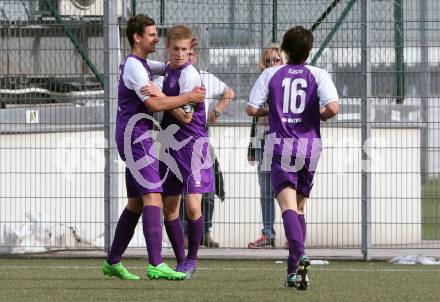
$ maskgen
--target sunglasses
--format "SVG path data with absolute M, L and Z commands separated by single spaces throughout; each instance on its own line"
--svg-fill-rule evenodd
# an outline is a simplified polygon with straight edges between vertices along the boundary
M 269 58 L 265 60 L 265 65 L 268 66 L 272 64 L 280 63 L 281 62 L 281 58 L 279 57 L 274 57 L 270 59 Z

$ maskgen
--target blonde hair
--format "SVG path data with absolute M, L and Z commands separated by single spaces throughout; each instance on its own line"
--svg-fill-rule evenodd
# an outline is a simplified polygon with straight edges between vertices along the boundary
M 276 43 L 271 43 L 268 47 L 264 48 L 264 50 L 260 58 L 259 63 L 259 67 L 260 73 L 266 69 L 267 68 L 266 63 L 266 59 L 271 59 L 271 53 L 274 49 L 279 55 L 281 60 L 281 64 L 285 64 L 286 62 L 285 54 L 284 53 L 281 49 L 280 45 Z
M 170 28 L 167 32 L 166 37 L 166 41 L 168 45 L 172 40 L 193 40 L 194 38 L 193 34 L 191 30 L 191 29 L 186 26 L 182 25 L 178 25 Z

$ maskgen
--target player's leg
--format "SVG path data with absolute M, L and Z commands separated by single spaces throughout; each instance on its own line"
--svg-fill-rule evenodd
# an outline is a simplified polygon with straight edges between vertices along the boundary
M 170 196 L 163 196 L 163 205 L 164 223 L 166 231 L 174 252 L 176 259 L 178 265 L 184 261 L 185 259 L 184 234 L 183 229 L 181 222 L 179 218 L 180 200 L 180 195 L 174 195 Z
M 183 267 L 181 267 L 181 271 L 185 272 L 189 279 L 196 269 L 197 263 L 197 256 L 200 244 L 203 234 L 203 216 L 201 210 L 201 204 L 202 194 L 196 193 L 190 193 L 185 195 L 185 207 L 187 215 L 188 221 L 188 251 L 186 259 Z
M 135 229 L 142 213 L 143 207 L 142 199 L 138 197 L 128 198 L 128 202 L 126 207 L 121 214 L 116 227 L 115 232 L 114 239 L 111 247 L 108 253 L 107 262 L 112 265 L 120 262 L 121 258 L 134 234 Z
M 127 271 L 121 262 L 121 258 L 133 236 L 137 224 L 142 212 L 142 199 L 138 197 L 128 198 L 128 203 L 120 217 L 117 224 L 112 245 L 108 252 L 107 258 L 103 265 L 102 270 L 105 275 L 112 276 L 126 280 L 138 280 L 139 277 Z
M 143 208 L 143 201 L 139 196 L 138 187 L 135 180 L 127 167 L 125 172 L 126 184 L 126 188 L 128 200 L 127 206 L 122 213 L 118 221 L 112 245 L 109 251 L 108 256 L 103 265 L 102 270 L 105 275 L 111 276 L 115 276 L 121 279 L 135 280 L 139 279 L 139 277 L 128 272 L 120 262 L 122 254 L 124 253 L 133 235 L 140 216 L 141 216 Z
M 168 265 L 163 262 L 161 254 L 162 242 L 161 208 L 162 202 L 162 198 L 160 193 L 149 193 L 142 196 L 143 204 L 143 213 L 142 217 L 143 221 L 143 230 L 147 248 L 149 263 L 147 270 L 147 277 L 156 279 L 160 278 L 172 280 L 182 280 L 186 277 L 185 274 L 175 272 Z
M 298 181 L 297 186 L 298 190 L 297 193 L 297 197 L 298 219 L 301 226 L 302 233 L 305 246 L 306 236 L 305 206 L 308 197 L 313 186 L 314 172 L 309 170 L 309 162 L 306 162 L 306 166 L 297 173 L 298 177 Z M 308 288 L 309 284 L 308 269 L 310 265 L 310 259 L 304 255 L 300 261 L 299 267 L 297 273 L 300 277 L 301 275 L 299 289 L 303 290 Z
M 296 191 L 292 186 L 287 186 L 278 193 L 276 197 L 282 213 L 283 223 L 286 237 L 289 243 L 289 247 L 288 268 L 287 272 L 288 276 L 286 285 L 290 287 L 300 288 L 301 277 L 296 273 L 301 266 L 301 261 L 305 261 L 304 256 L 304 244 L 301 227 L 298 218 L 298 212 L 296 196 Z
M 181 222 L 183 228 L 184 234 L 184 246 L 186 249 L 188 245 L 187 240 L 187 226 L 186 217 L 185 206 L 184 202 L 181 201 L 179 207 L 179 218 Z M 183 200 L 184 199 L 184 195 L 181 195 L 181 200 Z
M 297 203 L 298 215 L 298 219 L 300 223 L 303 235 L 304 243 L 305 245 L 306 235 L 306 227 L 305 214 L 304 209 L 305 211 L 305 206 L 307 199 L 303 194 L 297 192 Z

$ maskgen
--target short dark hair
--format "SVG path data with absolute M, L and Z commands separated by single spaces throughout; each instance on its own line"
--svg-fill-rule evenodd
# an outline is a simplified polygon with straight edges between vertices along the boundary
M 129 41 L 130 47 L 134 47 L 134 40 L 133 35 L 136 33 L 140 35 L 143 35 L 145 31 L 145 27 L 155 25 L 155 21 L 153 19 L 146 15 L 142 14 L 137 15 L 129 18 L 127 22 L 126 30 L 125 30 L 128 41 Z
M 288 56 L 288 63 L 293 64 L 300 64 L 306 61 L 313 46 L 313 35 L 311 31 L 306 29 L 302 26 L 295 26 L 297 27 L 290 28 L 284 35 L 282 43 L 281 48 Z

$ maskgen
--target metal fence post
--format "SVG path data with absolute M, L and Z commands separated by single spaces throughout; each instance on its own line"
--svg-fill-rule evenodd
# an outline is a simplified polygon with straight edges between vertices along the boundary
M 273 0 L 273 6 L 272 15 L 273 13 L 272 20 L 272 43 L 277 43 L 277 32 L 278 14 L 278 5 L 277 0 Z
M 117 9 L 116 2 L 109 0 L 105 0 L 104 5 L 104 65 L 105 87 L 104 91 L 105 105 L 105 118 L 104 133 L 106 141 L 105 158 L 105 183 L 104 187 L 105 235 L 104 246 L 107 251 L 109 249 L 114 230 L 112 222 L 117 220 L 117 209 L 118 181 L 117 177 L 118 165 L 117 167 L 118 156 L 114 138 L 115 130 L 115 120 L 117 101 L 117 80 L 118 70 L 120 41 L 119 38 L 119 26 L 117 20 Z
M 260 44 L 261 54 L 266 44 L 265 41 L 265 33 L 264 35 L 265 27 L 265 22 L 264 5 L 264 1 L 262 0 L 260 0 L 260 34 L 259 38 L 260 40 Z
M 421 152 L 420 156 L 421 176 L 421 184 L 424 185 L 428 178 L 428 162 L 429 158 L 428 148 L 429 140 L 428 142 L 429 128 L 429 114 L 428 116 L 429 105 L 430 89 L 431 85 L 430 81 L 428 48 L 427 31 L 426 25 L 427 19 L 427 5 L 426 0 L 420 0 L 420 31 L 421 53 L 422 70 L 421 83 L 421 110 L 422 124 L 420 138 L 421 142 L 420 143 Z
M 166 1 L 162 0 L 160 2 L 160 25 L 163 25 L 165 21 L 165 2 Z
M 403 103 L 405 96 L 404 60 L 404 46 L 403 9 L 403 5 L 402 0 L 394 0 L 394 34 L 395 42 L 394 40 L 395 50 L 395 74 L 396 96 L 396 103 Z
M 229 12 L 228 24 L 229 22 L 230 39 L 233 41 L 235 41 L 235 28 L 236 30 L 235 23 L 235 8 L 236 4 L 235 0 L 229 0 L 228 4 Z
M 362 237 L 362 252 L 364 260 L 369 260 L 369 249 L 371 246 L 371 175 L 369 164 L 368 155 L 364 149 L 365 143 L 371 136 L 370 114 L 371 106 L 370 102 L 371 90 L 371 76 L 369 38 L 369 6 L 366 0 L 361 0 L 361 63 L 363 82 L 363 86 L 361 100 L 361 147 L 362 156 L 361 197 Z
M 132 16 L 136 16 L 136 0 L 131 0 L 131 14 Z

